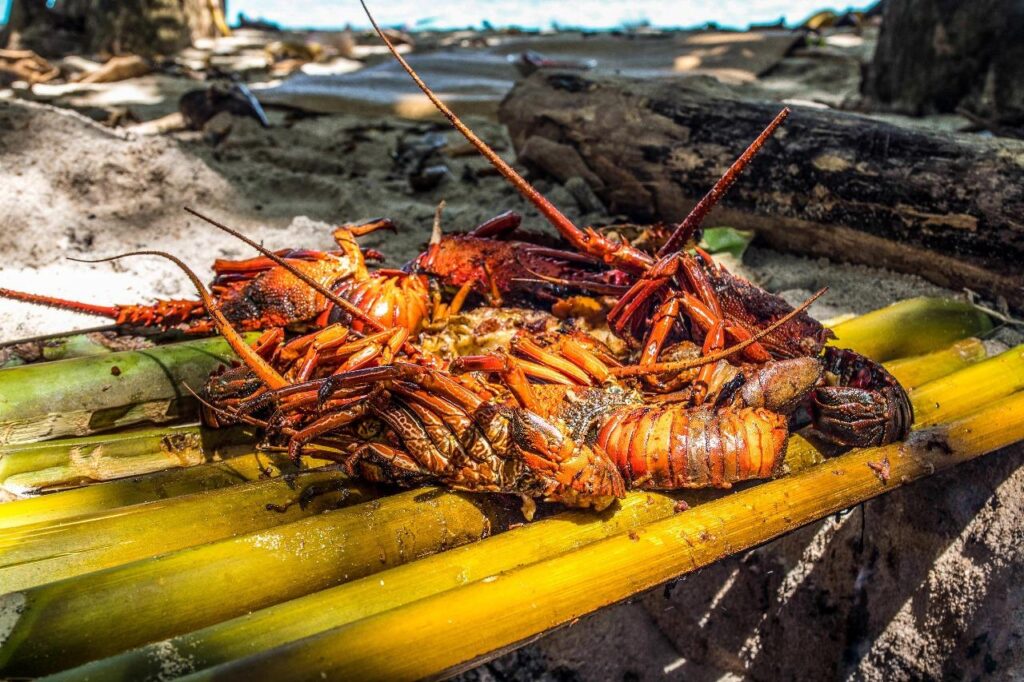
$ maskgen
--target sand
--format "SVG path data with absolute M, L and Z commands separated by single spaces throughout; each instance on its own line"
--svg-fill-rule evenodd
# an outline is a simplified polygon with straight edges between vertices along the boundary
M 680 581 L 594 615 L 464 675 L 464 679 L 678 679 L 844 677 L 863 679 L 1024 675 L 1024 536 L 1019 520 L 1024 502 L 1024 449 L 1016 447 L 890 494 Z M 395 220 L 400 230 L 364 239 L 397 266 L 416 253 L 427 238 L 435 205 L 445 199 L 444 227 L 464 230 L 508 208 L 524 212 L 528 227 L 541 227 L 539 216 L 442 125 L 354 111 L 313 118 L 273 113 L 269 131 L 244 118 L 221 122 L 219 142 L 199 131 L 152 137 L 106 128 L 68 110 L 0 99 L 0 267 L 0 285 L 107 305 L 191 295 L 185 278 L 164 260 L 138 257 L 111 264 L 82 264 L 66 258 L 96 258 L 142 248 L 171 250 L 207 277 L 214 257 L 248 257 L 251 250 L 180 210 L 189 204 L 274 247 L 330 247 L 330 225 L 384 215 Z M 753 245 L 738 270 L 794 303 L 826 284 L 832 291 L 811 310 L 821 318 L 863 312 L 914 295 L 958 295 L 911 276 L 776 253 Z M 848 64 L 832 61 L 809 68 L 779 60 L 755 86 L 787 98 L 803 94 L 834 104 L 850 95 Z M 95 318 L 0 300 L 0 341 L 97 325 Z M 415 192 L 395 154 L 432 134 L 447 138 L 440 158 L 452 172 L 434 190 Z M 612 221 L 599 204 L 539 178 L 536 185 L 574 220 L 597 225 Z M 486 115 L 468 121 L 510 161 L 515 160 L 502 128 Z M 160 75 L 121 85 L 135 96 L 147 89 L 177 92 L 182 82 L 160 85 Z M 150 119 L 174 107 L 158 97 L 144 110 Z M 843 68 L 839 89 L 820 83 L 835 76 Z M 805 87 L 809 72 L 818 80 L 819 94 Z M 1003 342 L 1018 343 L 1021 336 L 1004 329 Z M 86 105 L 113 88 L 94 88 Z
M 448 203 L 442 220 L 446 229 L 466 230 L 505 210 L 519 210 L 533 229 L 546 229 L 537 212 L 474 155 L 463 155 L 461 138 L 439 123 L 340 115 L 304 119 L 266 131 L 249 119 L 235 119 L 228 137 L 214 147 L 200 133 L 180 132 L 171 137 L 147 137 L 105 128 L 73 112 L 20 102 L 0 102 L 0 177 L 10 190 L 0 197 L 5 233 L 0 245 L 0 286 L 109 305 L 192 296 L 189 283 L 173 265 L 154 257 L 133 257 L 113 263 L 83 264 L 67 258 L 100 258 L 138 249 L 171 250 L 203 275 L 216 257 L 247 257 L 249 248 L 181 210 L 185 205 L 201 210 L 272 247 L 331 248 L 330 225 L 386 216 L 397 222 L 398 234 L 382 233 L 364 238 L 364 244 L 384 251 L 390 265 L 400 265 L 418 253 L 427 238 L 435 207 L 442 199 Z M 739 272 L 795 302 L 828 284 L 833 290 L 811 310 L 822 319 L 867 311 L 909 296 L 952 294 L 918 278 L 774 253 L 754 246 Z M 0 300 L 0 326 L 5 340 L 95 326 L 97 318 Z M 415 193 L 393 153 L 429 135 L 439 135 L 448 140 L 446 160 L 451 172 L 436 189 Z M 540 180 L 537 186 L 580 224 L 606 224 L 615 220 L 601 210 L 585 212 L 567 188 Z M 488 119 L 469 117 L 470 124 L 512 162 L 514 158 L 502 128 Z

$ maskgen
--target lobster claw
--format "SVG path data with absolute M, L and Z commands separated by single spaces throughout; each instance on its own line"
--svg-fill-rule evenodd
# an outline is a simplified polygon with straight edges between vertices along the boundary
M 823 357 L 826 374 L 836 384 L 815 388 L 811 396 L 809 408 L 814 427 L 827 440 L 842 445 L 860 447 L 878 446 L 904 439 L 908 436 L 914 418 L 913 409 L 906 391 L 892 375 L 880 365 L 850 350 L 827 347 Z

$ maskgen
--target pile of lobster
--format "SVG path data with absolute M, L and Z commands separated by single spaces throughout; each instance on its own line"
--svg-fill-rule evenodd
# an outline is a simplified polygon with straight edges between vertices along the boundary
M 601 230 L 578 228 L 472 132 L 428 88 L 382 35 L 395 57 L 440 111 L 557 230 L 561 241 L 520 230 L 520 216 L 505 212 L 466 233 L 443 233 L 439 206 L 427 249 L 401 269 L 370 269 L 356 237 L 395 226 L 385 218 L 335 229 L 336 251 L 267 250 L 226 226 L 199 216 L 255 247 L 263 255 L 244 261 L 217 261 L 210 290 L 176 257 L 160 252 L 135 252 L 168 257 L 184 269 L 199 293 L 199 300 L 173 300 L 145 306 L 100 307 L 2 289 L 2 296 L 111 317 L 122 326 L 182 326 L 190 333 L 220 332 L 243 362 L 214 376 L 198 394 L 210 425 L 245 422 L 262 428 L 267 446 L 285 448 L 296 458 L 309 451 L 338 461 L 353 475 L 410 486 L 436 481 L 455 489 L 520 494 L 531 508 L 535 499 L 602 509 L 631 488 L 654 489 L 717 486 L 772 476 L 780 470 L 790 429 L 808 423 L 822 438 L 846 446 L 878 445 L 906 437 L 914 417 L 905 391 L 883 367 L 853 352 L 824 345 L 831 333 L 805 312 L 816 296 L 795 309 L 776 296 L 732 274 L 697 247 L 701 221 L 790 112 L 783 110 L 682 222 L 632 243 Z M 251 347 L 237 330 L 264 330 Z M 661 241 L 657 250 L 639 246 Z

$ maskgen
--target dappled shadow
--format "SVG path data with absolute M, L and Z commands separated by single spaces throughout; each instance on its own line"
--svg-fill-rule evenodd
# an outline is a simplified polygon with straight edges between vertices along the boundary
M 684 658 L 755 679 L 856 677 L 882 671 L 902 677 L 940 676 L 943 671 L 983 672 L 987 650 L 1006 650 L 1006 637 L 995 643 L 1000 624 L 1010 622 L 1015 604 L 997 601 L 988 595 L 1005 594 L 1020 573 L 1008 551 L 1007 535 L 1016 532 L 1013 508 L 1001 509 L 1009 492 L 1004 485 L 1024 463 L 1024 448 L 1003 451 L 872 500 L 839 519 L 827 519 L 742 556 L 722 561 L 672 587 L 647 593 L 642 601 Z M 990 653 L 989 666 L 1001 661 Z

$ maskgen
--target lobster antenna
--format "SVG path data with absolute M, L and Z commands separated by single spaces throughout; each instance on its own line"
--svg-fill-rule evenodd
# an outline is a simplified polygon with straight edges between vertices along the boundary
M 578 232 L 578 228 L 560 211 L 470 129 L 431 90 L 396 49 L 390 40 L 379 26 L 367 7 L 365 0 L 359 0 L 375 31 L 398 62 L 432 103 L 471 144 L 531 203 L 535 206 L 548 221 L 561 233 Z
M 705 365 L 728 357 L 765 337 L 803 312 L 816 300 L 829 290 L 825 287 L 818 291 L 797 307 L 767 327 L 754 334 L 749 338 L 730 347 L 701 357 L 680 361 L 618 367 L 609 369 L 612 375 L 618 377 L 634 376 L 653 373 L 680 371 Z
M 58 339 L 68 337 L 69 333 L 80 334 L 87 334 L 112 331 L 116 331 L 118 328 L 116 324 L 111 324 L 81 329 L 77 329 L 72 332 L 56 332 L 17 339 L 0 341 L 0 349 L 2 349 L 21 344 L 41 342 L 53 339 Z
M 252 247 L 276 263 L 284 269 L 354 317 L 369 325 L 378 331 L 383 331 L 387 329 L 381 322 L 369 316 L 349 301 L 335 294 L 312 278 L 270 250 L 241 233 L 185 205 L 184 210 L 217 228 L 231 235 Z
M 101 306 L 48 296 L 23 292 L 0 287 L 0 298 L 5 298 L 79 313 L 117 319 L 120 313 L 120 308 L 116 306 Z
M 197 275 L 183 262 L 173 255 L 165 252 L 144 250 L 132 252 L 95 260 L 70 258 L 76 262 L 93 263 L 109 262 L 132 256 L 149 255 L 165 258 L 176 264 L 188 277 L 197 291 L 209 315 L 220 333 L 242 361 L 271 389 L 282 388 L 290 384 L 278 372 L 249 346 L 224 315 Z
M 792 112 L 786 106 L 733 163 L 715 184 L 694 207 L 682 222 L 676 227 L 668 240 L 656 254 L 659 258 L 683 249 L 696 233 L 707 214 L 730 188 L 767 140 Z

